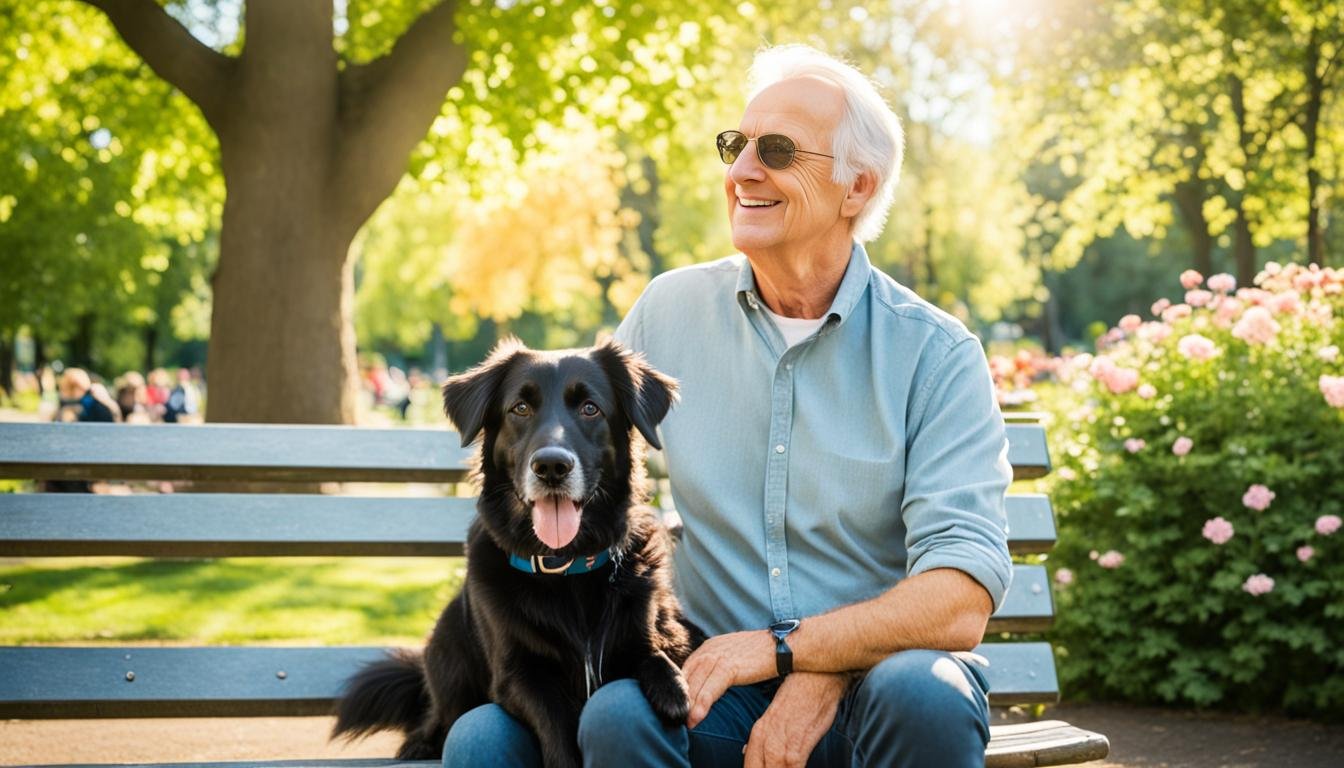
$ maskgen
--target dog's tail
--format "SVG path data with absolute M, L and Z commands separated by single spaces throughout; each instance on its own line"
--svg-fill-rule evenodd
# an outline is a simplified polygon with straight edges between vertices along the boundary
M 330 737 L 358 738 L 380 730 L 393 729 L 409 732 L 420 726 L 432 704 L 426 685 L 423 657 L 419 651 L 395 650 L 386 659 L 368 664 L 349 680 L 336 706 L 337 720 Z

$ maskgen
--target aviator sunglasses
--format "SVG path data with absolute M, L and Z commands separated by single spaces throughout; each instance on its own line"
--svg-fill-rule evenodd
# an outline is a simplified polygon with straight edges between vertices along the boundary
M 755 138 L 757 155 L 762 164 L 773 170 L 782 170 L 792 165 L 796 154 L 815 155 L 834 159 L 832 155 L 797 149 L 792 139 L 780 134 L 766 134 Z M 730 165 L 734 162 L 752 139 L 739 131 L 729 130 L 719 134 L 716 141 L 719 154 L 723 162 Z

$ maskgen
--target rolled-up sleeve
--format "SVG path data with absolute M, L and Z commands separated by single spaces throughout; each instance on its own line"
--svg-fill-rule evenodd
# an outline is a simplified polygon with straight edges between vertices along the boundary
M 1002 603 L 1012 575 L 1006 532 L 1005 494 L 1012 477 L 1005 428 L 995 397 L 986 359 L 977 340 L 969 337 L 952 346 L 919 389 L 911 408 L 906 457 L 906 485 L 901 510 L 906 528 L 907 574 L 911 576 L 936 568 L 953 568 L 968 574 L 987 589 L 996 610 Z

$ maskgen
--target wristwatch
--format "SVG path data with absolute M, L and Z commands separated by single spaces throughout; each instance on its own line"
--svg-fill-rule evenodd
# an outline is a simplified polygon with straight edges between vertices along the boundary
M 776 642 L 776 652 L 775 656 L 778 675 L 782 677 L 792 672 L 793 668 L 793 653 L 786 641 L 787 636 L 798 629 L 801 624 L 801 619 L 786 619 L 775 622 L 768 628 Z

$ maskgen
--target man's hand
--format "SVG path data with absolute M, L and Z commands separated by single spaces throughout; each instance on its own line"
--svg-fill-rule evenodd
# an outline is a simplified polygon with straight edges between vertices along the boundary
M 775 677 L 777 673 L 775 665 L 775 642 L 768 630 L 729 633 L 709 639 L 688 658 L 682 668 L 691 702 L 687 726 L 692 729 L 706 717 L 711 707 L 730 687 L 755 683 Z
M 744 768 L 803 768 L 815 747 L 833 724 L 840 700 L 848 686 L 848 676 L 842 673 L 819 673 L 795 672 L 784 678 L 772 702 L 752 729 L 744 754 Z

